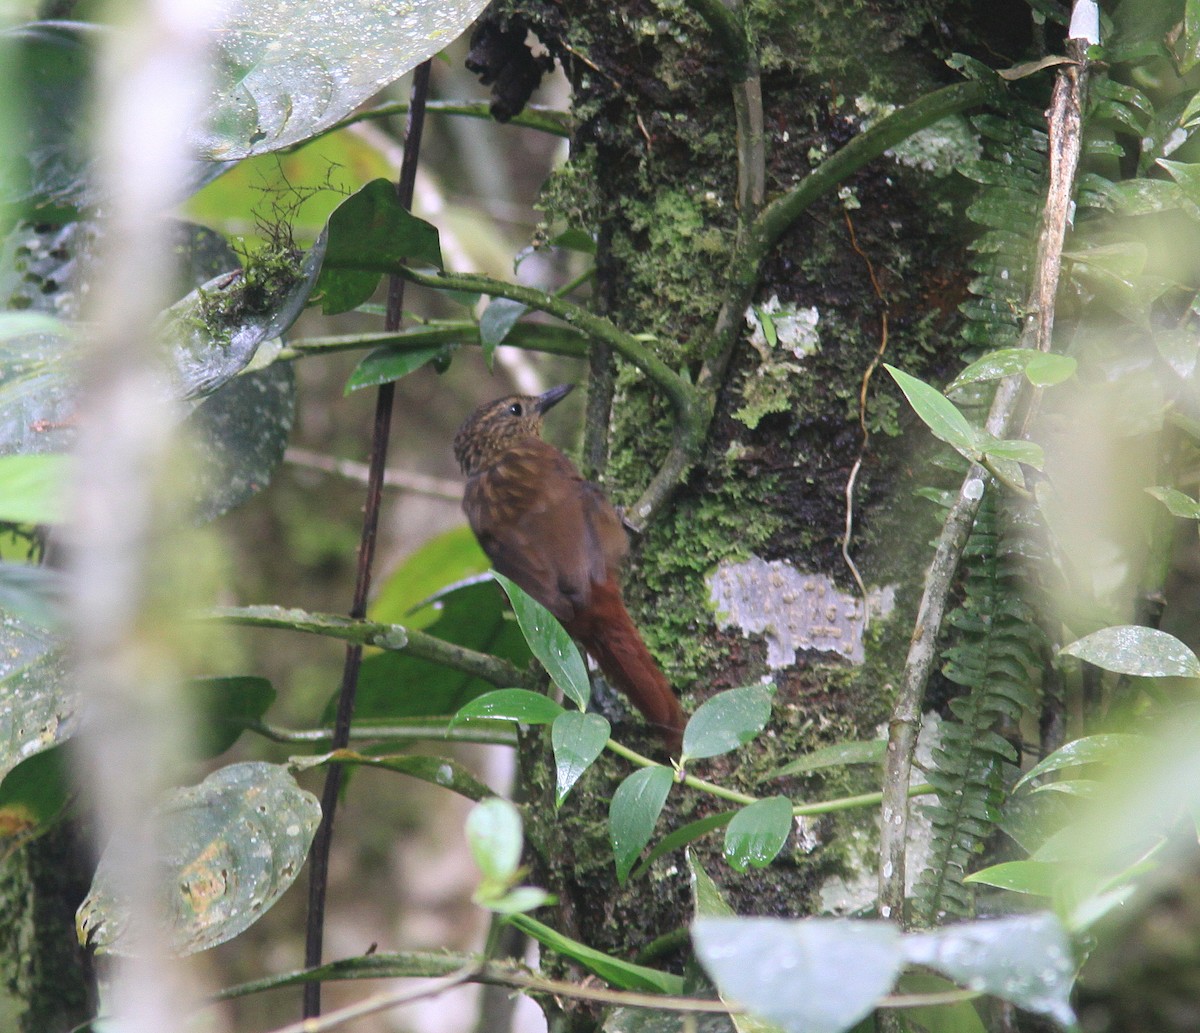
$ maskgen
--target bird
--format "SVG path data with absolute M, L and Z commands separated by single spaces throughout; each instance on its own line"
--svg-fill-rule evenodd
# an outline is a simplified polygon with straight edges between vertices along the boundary
M 588 652 L 611 683 L 623 692 L 659 733 L 671 756 L 679 757 L 685 716 L 677 696 L 645 645 L 624 604 L 619 582 L 620 568 L 630 548 L 620 516 L 597 484 L 584 479 L 564 453 L 540 438 L 544 415 L 574 388 L 565 383 L 538 395 L 510 395 L 480 406 L 464 422 L 453 440 L 454 453 L 467 480 L 462 505 L 474 535 L 496 569 L 544 606 Z

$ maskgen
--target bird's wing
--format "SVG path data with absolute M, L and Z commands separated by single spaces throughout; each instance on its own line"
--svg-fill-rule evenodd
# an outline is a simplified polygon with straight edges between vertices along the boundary
M 508 450 L 499 462 L 469 479 L 464 498 L 464 510 L 481 545 L 499 572 L 506 575 L 551 611 L 561 621 L 568 621 L 590 601 L 592 582 L 603 580 L 603 556 L 596 546 L 596 536 L 585 505 L 585 484 L 569 460 L 554 448 L 536 439 Z

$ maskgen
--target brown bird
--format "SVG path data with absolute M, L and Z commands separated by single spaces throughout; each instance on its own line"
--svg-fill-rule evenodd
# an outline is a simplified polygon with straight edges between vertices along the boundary
M 597 662 L 600 668 L 660 732 L 670 752 L 679 753 L 685 717 L 671 686 L 646 648 L 623 603 L 617 575 L 629 546 L 620 518 L 598 485 L 585 480 L 566 456 L 540 438 L 544 414 L 571 391 L 573 385 L 559 385 L 538 396 L 513 395 L 483 405 L 466 420 L 454 439 L 454 452 L 467 479 L 463 507 L 471 527 L 493 566 L 548 609 Z

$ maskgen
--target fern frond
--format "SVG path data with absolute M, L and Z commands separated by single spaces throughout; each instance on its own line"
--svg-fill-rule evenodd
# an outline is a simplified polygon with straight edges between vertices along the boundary
M 921 923 L 933 925 L 948 917 L 965 917 L 973 912 L 973 896 L 962 880 L 998 822 L 1004 797 L 1004 769 L 1019 762 L 1017 750 L 997 729 L 1012 726 L 1037 707 L 1042 636 L 1031 607 L 1022 599 L 1019 559 L 1009 553 L 998 530 L 995 491 L 986 492 L 963 560 L 965 573 L 963 602 L 946 618 L 955 640 L 943 652 L 945 676 L 967 692 L 949 703 L 950 717 L 943 722 L 941 744 L 933 750 L 934 766 L 926 775 L 936 792 L 938 802 L 925 808 L 933 827 L 929 865 L 919 876 L 915 889 L 915 915 Z

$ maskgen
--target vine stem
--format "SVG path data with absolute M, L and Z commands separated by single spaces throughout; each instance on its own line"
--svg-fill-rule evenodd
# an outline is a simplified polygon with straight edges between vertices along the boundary
M 381 507 L 395 389 L 394 381 L 379 386 L 376 402 L 363 526 L 358 553 L 356 580 L 350 617 L 356 620 L 365 617 Z M 305 950 L 305 966 L 312 967 L 321 963 L 330 853 L 336 808 L 343 775 L 342 765 L 332 765 L 327 771 L 321 797 L 322 819 L 315 836 L 309 858 L 310 878 Z M 411 209 L 431 65 L 427 59 L 414 72 L 402 162 L 397 187 L 397 196 L 404 208 Z M 363 648 L 360 642 L 347 644 L 331 745 L 336 750 L 348 745 Z M 400 325 L 404 284 L 398 276 L 390 277 L 385 331 L 395 332 Z M 305 1021 L 321 1014 L 321 982 L 305 983 L 302 1013 Z
M 937 656 L 937 642 L 960 557 L 968 539 L 989 475 L 983 467 L 972 463 L 944 523 L 926 579 L 900 687 L 890 721 L 883 787 L 879 875 L 880 916 L 905 923 L 904 906 L 909 782 L 927 681 Z M 1048 113 L 1050 176 L 1040 225 L 1038 245 L 1021 346 L 1046 351 L 1050 348 L 1057 285 L 1081 146 L 1083 97 L 1087 78 L 1086 47 L 1082 40 L 1067 40 L 1070 63 L 1059 67 Z M 1023 379 L 1014 376 L 999 384 L 985 427 L 996 437 L 1004 437 L 1025 393 Z

